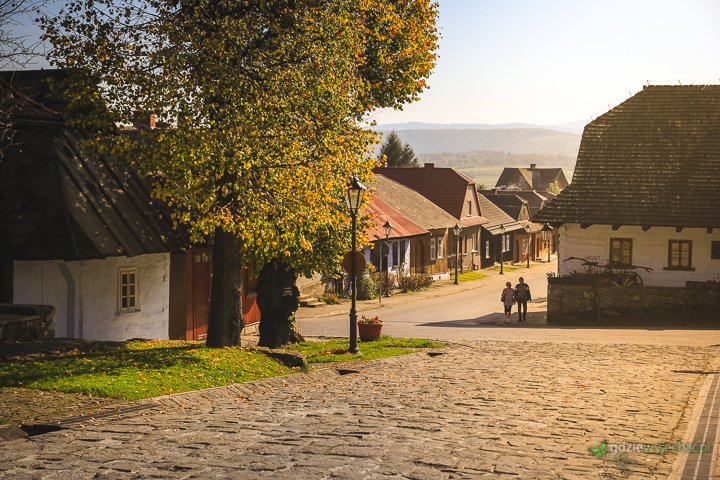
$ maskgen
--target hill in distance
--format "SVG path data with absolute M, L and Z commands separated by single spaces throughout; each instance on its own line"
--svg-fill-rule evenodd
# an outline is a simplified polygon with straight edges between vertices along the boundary
M 581 138 L 580 134 L 542 128 L 425 128 L 417 129 L 395 130 L 403 143 L 408 143 L 417 154 L 446 152 L 453 153 L 480 151 L 495 151 L 519 154 L 564 155 L 576 156 L 578 151 Z M 379 131 L 386 134 L 393 130 L 382 127 Z

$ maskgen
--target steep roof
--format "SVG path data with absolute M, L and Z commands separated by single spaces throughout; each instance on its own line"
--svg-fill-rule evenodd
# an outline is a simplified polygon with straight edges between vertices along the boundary
M 530 216 L 529 213 L 528 202 L 517 195 L 503 194 L 495 194 L 491 192 L 482 192 L 484 196 L 511 217 L 516 220 L 521 221 L 528 221 Z
M 519 222 L 506 213 L 499 207 L 492 202 L 485 196 L 479 193 L 478 195 L 480 206 L 483 212 L 483 216 L 488 220 L 487 224 L 483 225 L 484 228 L 494 235 L 501 234 L 500 227 L 505 226 L 505 232 L 515 231 L 524 228 L 524 222 Z
M 530 168 L 508 167 L 504 168 L 496 184 L 496 188 L 512 190 L 547 190 L 552 183 L 557 182 L 560 189 L 565 188 L 568 184 L 567 180 L 561 168 L 536 168 L 533 164 Z
M 544 205 L 552 201 L 556 196 L 546 191 L 539 192 L 534 190 L 530 191 L 510 190 L 497 189 L 489 191 L 491 194 L 504 195 L 514 195 L 526 201 L 528 206 L 530 217 L 534 217 Z
M 562 191 L 558 197 L 538 214 L 535 220 L 540 222 L 679 227 L 720 227 L 720 109 L 720 85 L 698 86 L 649 86 L 587 125 L 584 131 L 572 184 Z
M 386 177 L 376 173 L 369 185 L 370 189 L 378 194 L 383 201 L 418 225 L 428 230 L 452 228 L 457 222 L 455 218 L 416 191 Z
M 61 113 L 50 109 L 33 93 L 39 91 L 36 84 L 17 82 L 11 87 L 6 83 L 0 83 L 0 95 L 12 103 L 10 123 L 13 133 L 13 142 L 5 148 L 0 166 L 0 230 L 3 248 L 16 260 L 75 260 L 176 251 L 185 244 L 174 231 L 169 214 L 164 206 L 151 198 L 148 183 L 129 168 L 106 157 L 88 152 L 81 146 L 87 135 L 64 124 Z M 33 76 L 28 81 L 43 81 L 43 76 Z
M 480 215 L 469 217 L 464 215 L 464 203 L 468 187 L 472 188 L 473 194 L 477 195 L 475 191 L 475 182 L 463 174 L 451 168 L 436 168 L 429 163 L 423 168 L 391 168 L 387 167 L 374 169 L 376 174 L 381 174 L 418 192 L 451 215 L 457 220 L 462 220 L 463 224 L 467 226 L 486 222 Z
M 385 239 L 385 234 L 383 227 L 385 221 L 389 221 L 393 227 L 387 239 L 391 239 L 413 237 L 421 235 L 429 234 L 430 232 L 417 224 L 384 201 L 377 192 L 371 197 L 366 209 L 366 212 L 372 216 L 374 221 L 373 225 L 369 228 L 367 233 L 370 241 L 375 241 Z

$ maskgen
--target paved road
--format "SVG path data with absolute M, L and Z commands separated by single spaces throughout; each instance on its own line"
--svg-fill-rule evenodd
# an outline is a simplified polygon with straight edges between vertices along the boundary
M 332 370 L 262 382 L 253 386 L 223 388 L 158 400 L 160 408 L 117 419 L 103 419 L 72 429 L 0 444 L 0 477 L 9 479 L 262 478 L 445 479 L 449 478 L 596 479 L 665 479 L 670 471 L 677 454 L 612 453 L 596 458 L 587 450 L 605 440 L 613 444 L 674 444 L 686 431 L 687 413 L 719 349 L 675 346 L 609 345 L 515 342 L 473 342 L 436 357 L 421 354 L 374 363 L 355 374 L 341 376 Z
M 714 330 L 652 329 L 648 328 L 624 329 L 561 328 L 546 324 L 545 318 L 547 289 L 546 273 L 555 269 L 554 264 L 536 267 L 528 271 L 523 269 L 508 273 L 503 277 L 495 277 L 494 282 L 474 289 L 441 296 L 421 296 L 402 304 L 375 308 L 361 312 L 367 316 L 379 315 L 385 323 L 383 333 L 393 336 L 427 338 L 461 343 L 482 340 L 521 341 L 569 343 L 600 343 L 607 344 L 630 343 L 638 344 L 703 346 L 720 344 L 720 334 Z M 505 324 L 499 299 L 504 280 L 516 285 L 519 276 L 524 276 L 531 287 L 535 301 L 530 304 L 529 323 L 517 324 L 517 317 L 513 315 L 511 324 Z M 299 317 L 298 324 L 302 334 L 310 336 L 349 336 L 349 314 L 345 312 L 328 317 L 308 318 Z

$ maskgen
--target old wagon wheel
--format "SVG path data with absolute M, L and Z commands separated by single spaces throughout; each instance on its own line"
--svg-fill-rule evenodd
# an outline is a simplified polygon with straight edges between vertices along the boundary
M 643 285 L 643 281 L 639 274 L 635 272 L 621 272 L 616 275 L 611 283 L 614 285 L 625 287 L 630 286 L 639 286 Z

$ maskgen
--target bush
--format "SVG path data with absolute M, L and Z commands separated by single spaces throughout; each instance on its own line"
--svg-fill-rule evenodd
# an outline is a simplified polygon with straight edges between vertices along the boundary
M 338 304 L 340 303 L 340 299 L 339 298 L 336 294 L 332 293 L 324 293 L 318 300 L 327 304 L 332 305 Z
M 406 276 L 401 276 L 398 280 L 398 285 L 400 289 L 406 292 L 416 291 L 423 290 L 428 288 L 432 285 L 433 281 L 432 277 L 426 274 L 411 274 Z
M 397 282 L 397 278 L 395 274 L 389 274 L 386 272 L 373 272 L 372 277 L 376 285 L 376 289 L 379 288 L 381 281 L 382 288 L 382 292 L 383 296 L 387 297 L 392 295 L 396 287 Z
M 376 281 L 376 273 L 375 268 L 372 264 L 368 264 L 365 271 L 357 279 L 357 299 L 362 300 L 368 300 L 377 298 L 378 290 L 378 285 Z

